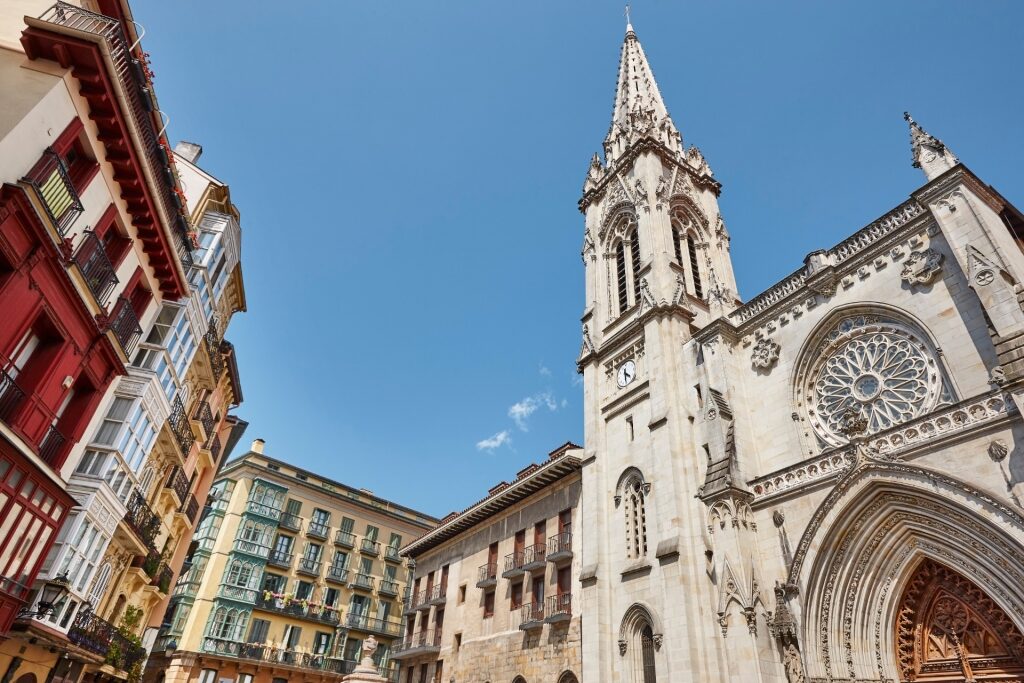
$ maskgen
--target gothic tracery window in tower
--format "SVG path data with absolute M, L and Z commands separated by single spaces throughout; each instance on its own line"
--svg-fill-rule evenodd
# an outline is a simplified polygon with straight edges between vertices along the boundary
M 630 242 L 631 261 L 632 271 L 633 299 L 634 303 L 639 303 L 640 299 L 640 269 L 641 263 L 640 254 L 639 233 L 638 229 L 634 229 L 629 238 Z
M 693 290 L 694 294 L 700 299 L 704 299 L 702 277 L 697 250 L 697 241 L 694 233 L 688 232 L 686 236 L 686 242 L 688 255 L 689 259 Z
M 618 304 L 618 312 L 620 315 L 628 309 L 628 287 L 625 256 L 624 249 L 624 243 L 620 241 L 616 246 L 615 251 Z
M 625 500 L 624 508 L 626 527 L 626 554 L 628 558 L 637 559 L 645 556 L 647 552 L 647 544 L 645 498 L 645 485 L 637 476 L 629 480 L 623 493 Z
M 673 218 L 672 236 L 676 261 L 681 267 L 683 263 L 682 248 L 681 242 L 682 240 L 682 234 L 675 220 Z

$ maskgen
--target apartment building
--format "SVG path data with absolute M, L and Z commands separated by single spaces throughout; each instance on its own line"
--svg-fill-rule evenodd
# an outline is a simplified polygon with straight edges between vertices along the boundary
M 372 635 L 380 643 L 374 658 L 382 674 L 395 681 L 399 673 L 390 653 L 402 636 L 401 603 L 410 572 L 399 551 L 403 544 L 434 527 L 437 519 L 353 487 L 323 477 L 267 455 L 262 440 L 254 440 L 251 451 L 224 466 L 211 492 L 212 505 L 202 518 L 188 557 L 189 570 L 178 580 L 165 621 L 146 670 L 146 681 L 236 680 L 251 683 L 275 683 L 280 680 L 336 681 L 357 666 L 363 641 Z
M 446 516 L 436 528 L 404 547 L 401 554 L 415 563 L 413 580 L 404 606 L 405 635 L 391 655 L 402 664 L 401 683 L 480 683 L 495 681 L 577 683 L 581 665 L 580 617 L 572 593 L 580 575 L 579 551 L 573 546 L 573 527 L 579 524 L 582 449 L 569 442 L 549 454 L 547 461 L 524 468 L 511 483 L 503 482 L 492 488 L 486 497 L 463 511 Z

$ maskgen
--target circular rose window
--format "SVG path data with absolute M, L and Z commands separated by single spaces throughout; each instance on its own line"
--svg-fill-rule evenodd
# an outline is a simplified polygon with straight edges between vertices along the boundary
M 851 411 L 859 413 L 867 422 L 867 433 L 879 432 L 915 418 L 932 409 L 941 395 L 941 377 L 931 352 L 917 335 L 896 322 L 876 317 L 857 316 L 841 321 L 827 337 L 807 376 L 807 410 L 814 429 L 825 441 L 834 445 L 847 442 L 841 431 L 843 417 Z

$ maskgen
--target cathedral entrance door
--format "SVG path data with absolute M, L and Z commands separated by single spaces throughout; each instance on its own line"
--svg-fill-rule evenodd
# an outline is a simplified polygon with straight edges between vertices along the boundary
M 1024 674 L 1024 637 L 1002 609 L 972 582 L 954 570 L 931 560 L 925 560 L 918 566 L 903 593 L 897 615 L 895 646 L 902 680 L 927 683 L 998 682 L 1019 681 Z

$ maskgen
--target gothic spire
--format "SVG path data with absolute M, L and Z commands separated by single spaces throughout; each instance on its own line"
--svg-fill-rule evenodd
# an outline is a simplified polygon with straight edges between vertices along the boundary
M 913 166 L 922 169 L 929 181 L 953 167 L 959 162 L 956 156 L 938 139 L 926 132 L 911 116 L 908 112 L 904 112 L 904 119 L 909 123 L 912 153 Z
M 616 93 L 610 129 L 604 144 L 606 163 L 611 166 L 636 140 L 647 137 L 658 141 L 678 154 L 682 154 L 682 142 L 681 137 L 670 117 L 645 54 L 631 23 L 627 23 L 627 30 L 621 51 Z

